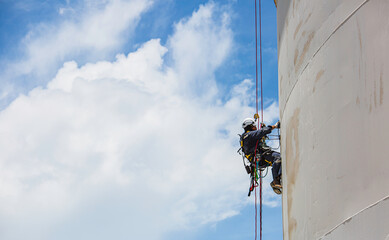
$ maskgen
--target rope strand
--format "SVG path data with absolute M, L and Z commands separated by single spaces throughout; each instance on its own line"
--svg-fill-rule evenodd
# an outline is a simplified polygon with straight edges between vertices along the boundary
M 259 26 L 260 42 L 259 46 L 260 56 L 260 80 L 261 114 L 261 120 L 264 121 L 263 116 L 263 93 L 262 60 L 262 37 L 261 32 L 262 34 L 261 23 L 261 0 L 259 0 Z M 258 44 L 257 35 L 258 37 L 257 28 L 258 30 L 257 23 L 257 0 L 253 0 L 255 1 L 255 56 L 256 78 L 256 113 L 258 116 L 258 106 L 259 108 L 258 99 Z M 262 177 L 262 172 L 263 171 L 259 170 L 259 189 L 260 211 L 260 240 L 262 240 Z M 257 224 L 258 226 L 257 219 L 257 193 L 256 188 L 258 185 L 254 187 L 255 189 L 255 240 L 257 240 Z M 258 121 L 258 129 L 261 129 L 260 121 Z M 256 160 L 256 149 L 255 151 L 255 155 L 254 159 Z M 258 168 L 255 169 L 258 171 Z
M 259 29 L 260 38 L 259 36 L 260 44 L 259 48 L 260 52 L 260 84 L 261 89 L 260 87 L 261 94 L 260 92 L 261 98 L 261 113 L 262 121 L 264 121 L 263 110 L 263 91 L 262 68 L 262 40 L 261 17 L 261 0 L 259 0 Z
M 259 36 L 260 43 L 259 47 L 260 53 L 260 76 L 261 88 L 260 87 L 261 94 L 260 92 L 261 98 L 261 118 L 262 122 L 264 122 L 263 109 L 263 89 L 262 66 L 262 37 L 261 10 L 261 0 L 259 0 L 259 30 L 260 38 Z M 262 240 L 262 181 L 263 183 L 262 175 L 262 171 L 260 171 L 260 215 L 260 240 Z
M 255 1 L 255 59 L 256 77 L 256 114 L 258 114 L 258 44 L 257 35 L 258 37 L 257 30 L 257 0 L 253 0 Z M 259 121 L 258 124 L 258 129 L 260 125 L 259 126 Z
M 256 95 L 256 104 L 255 102 L 256 108 L 256 113 L 258 116 L 258 41 L 257 39 L 258 35 L 257 31 L 258 27 L 257 26 L 257 0 L 254 0 L 255 4 L 255 29 L 255 65 L 256 73 L 255 77 L 256 83 L 256 91 L 255 89 Z M 257 220 L 258 216 L 257 215 L 258 210 L 257 209 L 257 186 L 258 185 L 254 186 L 255 200 L 255 240 L 257 240 L 257 229 L 258 225 Z M 254 160 L 256 160 L 256 153 L 258 142 L 257 140 L 256 148 L 254 154 Z M 260 121 L 258 121 L 258 130 L 260 127 Z M 255 171 L 257 171 L 257 168 L 255 168 Z

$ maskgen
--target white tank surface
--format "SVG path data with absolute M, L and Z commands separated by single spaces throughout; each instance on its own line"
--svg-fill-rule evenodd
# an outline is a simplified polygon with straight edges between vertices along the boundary
M 289 240 L 345 240 L 350 239 L 389 240 L 389 0 L 277 0 L 277 13 L 278 35 L 280 115 L 282 123 L 281 136 L 283 167 L 283 213 L 284 239 Z

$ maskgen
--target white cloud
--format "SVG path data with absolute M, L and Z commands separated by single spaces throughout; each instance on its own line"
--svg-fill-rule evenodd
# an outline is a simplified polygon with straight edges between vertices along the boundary
M 60 7 L 58 10 L 59 15 L 72 14 L 76 13 L 75 12 L 75 10 L 73 8 L 69 7 Z
M 23 40 L 20 47 L 23 56 L 12 62 L 3 59 L 7 63 L 6 71 L 1 74 L 2 82 L 2 86 L 12 85 L 6 90 L 2 90 L 1 99 L 4 99 L 15 93 L 14 87 L 18 90 L 22 87 L 34 87 L 38 84 L 45 84 L 49 80 L 47 78 L 65 61 L 76 58 L 86 61 L 93 61 L 106 58 L 119 49 L 123 44 L 127 42 L 137 25 L 141 15 L 152 6 L 153 0 L 112 0 L 94 1 L 84 0 L 81 5 L 79 1 L 72 6 L 67 2 L 66 7 L 60 7 L 57 11 L 62 17 L 52 23 L 43 22 L 32 27 Z M 27 1 L 22 4 L 32 4 Z M 24 81 L 27 77 L 30 81 Z
M 178 23 L 174 34 L 165 48 L 157 39 L 148 41 L 136 51 L 127 55 L 118 55 L 114 62 L 104 62 L 90 63 L 80 67 L 74 62 L 66 62 L 46 88 L 35 88 L 26 96 L 20 96 L 0 114 L 0 239 L 162 239 L 164 233 L 178 229 L 196 227 L 202 224 L 215 222 L 237 214 L 240 208 L 247 203 L 248 179 L 236 151 L 238 147 L 238 138 L 236 134 L 241 132 L 240 121 L 254 110 L 246 106 L 252 97 L 250 80 L 245 80 L 231 90 L 231 97 L 225 104 L 218 99 L 213 73 L 226 60 L 232 40 L 226 13 L 217 13 L 212 3 L 203 6 L 189 18 Z M 274 206 L 275 195 L 271 195 L 269 187 L 265 187 L 265 202 Z M 266 112 L 270 117 L 267 121 L 274 121 L 276 108 L 273 104 Z M 197 92 L 205 86 L 212 86 L 213 90 L 204 95 Z M 167 64 L 165 58 L 169 50 L 173 56 L 173 64 Z M 265 178 L 265 186 L 270 182 Z M 199 86 L 190 92 L 194 85 Z
M 151 0 L 132 0 L 128 1 L 122 0 L 114 0 L 110 1 L 105 1 L 103 7 L 97 8 L 93 8 L 89 11 L 85 11 L 79 19 L 70 19 L 63 22 L 59 26 L 55 25 L 42 24 L 39 28 L 32 30 L 24 41 L 26 46 L 27 55 L 25 60 L 21 63 L 17 63 L 17 68 L 24 73 L 31 73 L 31 71 L 36 71 L 41 72 L 54 61 L 66 59 L 67 57 L 82 54 L 95 56 L 102 56 L 118 48 L 125 40 L 121 36 L 125 31 L 134 30 L 140 15 L 151 5 Z
M 172 50 L 173 59 L 175 64 L 175 68 L 179 77 L 185 77 L 186 81 L 191 92 L 200 93 L 203 97 L 208 94 L 212 95 L 216 89 L 215 83 L 213 79 L 214 70 L 218 67 L 231 51 L 232 45 L 232 31 L 228 27 L 230 19 L 228 14 L 224 12 L 220 12 L 215 16 L 214 12 L 218 11 L 214 4 L 208 4 L 207 6 L 203 6 L 188 19 L 182 20 L 175 25 L 176 33 L 170 39 L 169 43 Z M 202 44 L 206 42 L 209 44 Z M 181 89 L 185 91 L 186 89 Z

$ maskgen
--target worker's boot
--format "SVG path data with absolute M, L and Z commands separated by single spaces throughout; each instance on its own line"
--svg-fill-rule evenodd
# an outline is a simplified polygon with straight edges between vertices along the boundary
M 273 191 L 277 194 L 281 194 L 282 192 L 281 177 L 281 176 L 277 177 L 270 183 L 270 185 L 273 189 Z

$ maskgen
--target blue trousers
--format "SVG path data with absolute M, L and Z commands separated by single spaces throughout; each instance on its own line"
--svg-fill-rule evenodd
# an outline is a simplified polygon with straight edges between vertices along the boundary
M 281 157 L 280 153 L 274 151 L 270 151 L 262 155 L 262 157 L 265 161 L 266 160 L 268 166 L 272 165 L 272 170 L 273 180 L 278 177 L 282 174 L 281 163 Z

